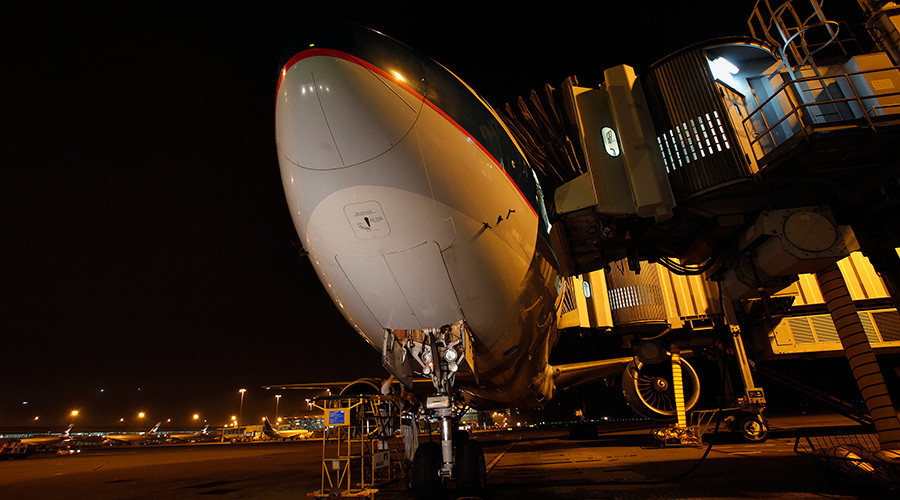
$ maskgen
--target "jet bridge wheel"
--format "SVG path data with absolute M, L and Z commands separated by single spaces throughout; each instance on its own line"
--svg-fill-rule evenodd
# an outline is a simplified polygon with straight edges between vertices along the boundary
M 443 480 L 439 475 L 442 463 L 441 446 L 435 442 L 426 442 L 419 445 L 415 452 L 413 460 L 412 485 L 416 498 L 429 500 L 438 497 L 440 490 L 443 485 Z
M 768 430 L 766 419 L 760 415 L 752 414 L 747 414 L 738 419 L 737 430 L 740 432 L 743 439 L 750 442 L 762 442 L 766 440 L 768 436 L 767 434 Z
M 675 393 L 672 381 L 672 369 L 671 364 L 668 360 L 660 363 L 650 364 L 645 364 L 636 359 L 627 365 L 622 378 L 622 387 L 626 400 L 635 412 L 649 418 L 668 418 L 676 415 Z M 699 399 L 700 391 L 700 384 L 699 377 L 694 369 L 685 359 L 681 357 L 680 364 L 682 373 L 685 409 L 689 410 L 694 407 Z

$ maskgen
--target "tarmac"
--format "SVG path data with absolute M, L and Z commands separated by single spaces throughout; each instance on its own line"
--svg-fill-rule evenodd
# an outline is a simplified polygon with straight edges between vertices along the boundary
M 599 436 L 589 439 L 572 439 L 566 429 L 533 429 L 478 432 L 475 436 L 484 448 L 488 472 L 488 486 L 483 498 L 627 499 L 632 498 L 899 498 L 896 488 L 833 481 L 834 476 L 822 474 L 808 457 L 795 453 L 796 436 L 867 433 L 852 422 L 835 415 L 770 417 L 770 438 L 762 443 L 745 443 L 729 432 L 707 433 L 704 445 L 656 447 L 647 429 L 601 423 Z M 114 447 L 83 450 L 80 454 L 69 456 L 37 454 L 25 460 L 0 461 L 0 499 L 50 498 L 175 498 L 215 496 L 229 498 L 299 498 L 321 488 L 321 442 L 314 441 L 237 444 L 206 444 Z M 414 499 L 403 480 L 381 485 L 375 499 Z M 447 499 L 459 498 L 452 484 L 444 491 Z

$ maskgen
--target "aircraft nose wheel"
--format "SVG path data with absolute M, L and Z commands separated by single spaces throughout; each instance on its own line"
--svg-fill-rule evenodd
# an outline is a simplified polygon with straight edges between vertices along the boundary
M 486 486 L 486 467 L 484 455 L 481 445 L 475 440 L 467 439 L 459 442 L 456 452 L 456 457 L 455 472 L 458 488 L 463 495 L 470 496 L 477 496 L 481 494 Z
M 439 474 L 442 462 L 442 457 L 440 445 L 435 442 L 426 442 L 419 445 L 415 452 L 413 461 L 412 480 L 412 488 L 417 498 L 422 499 L 433 499 L 437 497 L 443 484 L 443 480 Z

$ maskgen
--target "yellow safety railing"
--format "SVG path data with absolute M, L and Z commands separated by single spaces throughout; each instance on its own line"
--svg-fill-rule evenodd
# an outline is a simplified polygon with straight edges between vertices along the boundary
M 373 497 L 378 490 L 376 486 L 406 476 L 406 462 L 402 443 L 398 443 L 399 417 L 400 400 L 389 395 L 318 396 L 313 402 L 314 407 L 323 411 L 325 428 L 322 443 L 322 461 L 320 489 L 307 495 L 311 497 Z

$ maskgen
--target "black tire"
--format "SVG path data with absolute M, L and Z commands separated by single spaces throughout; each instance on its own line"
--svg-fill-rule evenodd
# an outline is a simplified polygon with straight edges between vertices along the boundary
M 439 476 L 439 471 L 441 467 L 442 459 L 441 449 L 439 444 L 435 442 L 427 442 L 420 445 L 415 452 L 413 462 L 412 487 L 417 498 L 422 499 L 432 499 L 438 496 L 442 485 L 442 480 Z
M 743 439 L 749 442 L 763 442 L 767 439 L 768 429 L 766 420 L 761 415 L 747 415 L 740 419 L 738 425 L 738 431 L 740 432 Z
M 483 492 L 486 486 L 486 467 L 484 455 L 481 445 L 476 440 L 465 440 L 458 443 L 456 451 L 456 462 L 454 468 L 458 491 L 464 495 L 471 496 L 480 496 Z

